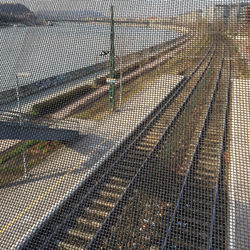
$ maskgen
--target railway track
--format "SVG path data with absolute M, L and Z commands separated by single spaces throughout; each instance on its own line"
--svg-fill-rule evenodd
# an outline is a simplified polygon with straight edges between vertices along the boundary
M 205 164 L 201 165 L 207 157 L 206 153 L 211 146 L 210 139 L 204 144 L 204 135 L 219 136 L 223 144 L 223 132 L 218 132 L 218 126 L 224 126 L 224 122 L 212 122 L 221 120 L 210 116 L 220 117 L 224 110 L 226 102 L 223 98 L 225 93 L 224 54 L 219 58 L 216 54 L 222 54 L 218 46 L 213 45 L 190 76 L 181 83 L 175 90 L 158 108 L 154 116 L 147 120 L 144 127 L 128 144 L 125 150 L 113 155 L 113 158 L 103 164 L 69 200 L 23 245 L 23 249 L 46 248 L 75 249 L 98 249 L 102 246 L 109 248 L 131 248 L 150 247 L 150 249 L 159 249 L 160 245 L 177 247 L 184 244 L 186 238 L 190 239 L 194 236 L 186 236 L 183 243 L 176 233 L 178 229 L 186 231 L 180 226 L 192 224 L 189 213 L 193 214 L 196 210 L 187 210 L 200 203 L 198 199 L 193 199 L 202 186 L 214 186 L 210 180 L 217 178 L 213 194 L 209 196 L 212 202 L 212 213 L 210 227 L 203 231 L 209 234 L 211 245 L 215 238 L 213 232 L 224 232 L 215 219 L 218 209 L 219 185 L 221 181 L 221 176 L 218 166 L 220 159 L 219 155 L 214 161 L 218 165 L 210 171 L 210 164 L 207 169 Z M 175 218 L 183 218 L 183 211 L 185 211 L 187 221 L 179 221 Z M 194 226 L 195 230 L 190 232 L 195 234 L 199 230 Z M 190 203 L 185 202 L 187 197 L 191 199 Z M 201 146 L 209 145 L 203 151 Z M 214 152 L 207 155 L 214 157 Z M 199 163 L 201 167 L 194 167 Z M 218 143 L 219 150 L 222 144 Z M 199 150 L 199 159 L 197 156 Z
M 216 179 L 212 174 L 212 170 L 217 174 L 218 164 L 218 160 L 214 159 L 216 153 L 220 160 L 220 146 L 216 150 L 212 152 L 208 152 L 208 166 L 202 161 L 202 167 L 197 170 L 197 175 L 195 181 L 190 173 L 191 166 L 189 163 L 191 158 L 197 160 L 197 149 L 201 148 L 200 144 L 195 143 L 198 137 L 204 139 L 204 132 L 202 133 L 211 111 L 216 109 L 220 106 L 222 113 L 225 107 L 221 103 L 225 93 L 226 86 L 218 83 L 225 82 L 222 78 L 222 70 L 224 63 L 223 56 L 218 72 L 218 77 L 213 84 L 207 84 L 202 90 L 206 92 L 208 96 L 200 96 L 198 87 L 197 91 L 183 107 L 185 110 L 179 117 L 175 128 L 168 132 L 167 138 L 163 141 L 163 151 L 170 160 L 163 165 L 158 152 L 151 157 L 131 186 L 131 192 L 128 196 L 120 205 L 110 218 L 98 233 L 89 245 L 89 249 L 104 246 L 104 248 L 139 249 L 160 249 L 164 241 L 163 249 L 206 249 L 205 245 L 209 242 L 208 238 L 210 234 L 209 230 L 212 223 L 212 217 L 213 203 L 202 203 L 212 198 L 204 190 L 211 187 L 210 192 L 215 192 L 215 186 L 210 183 L 212 178 Z M 223 127 L 219 128 L 215 118 L 215 126 L 210 130 L 215 133 L 223 132 Z M 193 120 L 197 124 L 189 129 L 183 129 L 182 122 L 184 119 L 186 127 Z M 225 234 L 225 222 L 220 228 L 220 236 Z M 199 113 L 197 108 L 193 109 L 194 103 L 199 104 L 203 107 Z M 216 95 L 219 103 L 217 107 L 212 107 Z M 186 186 L 187 176 L 191 176 L 190 181 L 191 186 Z M 183 142 L 189 145 L 184 151 L 181 147 Z M 226 211 L 223 208 L 224 202 L 220 209 L 221 214 Z M 217 94 L 219 85 L 220 92 L 220 100 Z M 168 146 L 169 142 L 172 146 L 171 151 Z M 188 197 L 188 202 L 182 199 Z M 197 244 L 190 244 L 195 240 Z M 216 231 L 211 229 L 211 234 Z M 173 238 L 169 237 L 170 231 Z M 210 165 L 215 164 L 214 169 Z M 195 220 L 196 216 L 201 219 Z M 219 247 L 223 246 L 221 241 Z M 203 189 L 199 186 L 203 184 Z M 210 215 L 208 211 L 210 207 Z M 221 218 L 225 218 L 224 214 Z M 167 234 L 166 238 L 163 234 Z
M 216 83 L 213 87 L 212 95 L 208 102 L 206 115 L 203 117 L 199 136 L 194 148 L 191 147 L 196 137 L 194 135 L 188 148 L 193 149 L 184 153 L 182 147 L 177 155 L 175 145 L 171 153 L 174 153 L 172 160 L 167 162 L 163 165 L 158 156 L 152 158 L 149 164 L 145 167 L 144 172 L 137 181 L 134 188 L 134 194 L 130 196 L 130 201 L 113 228 L 106 241 L 99 238 L 95 246 L 100 246 L 98 242 L 104 242 L 104 246 L 109 248 L 118 247 L 129 249 L 135 248 L 142 249 L 222 249 L 225 247 L 226 217 L 226 186 L 223 164 L 223 150 L 225 145 L 226 127 L 226 120 L 228 104 L 228 93 L 225 89 L 230 89 L 228 85 L 230 82 L 230 75 L 224 75 L 227 68 L 223 59 Z M 178 137 L 177 131 L 174 131 L 174 138 Z M 189 165 L 185 158 L 191 159 Z M 171 155 L 167 154 L 167 159 L 171 158 Z M 195 135 L 195 131 L 192 126 L 193 131 L 192 134 Z M 179 130 L 181 124 L 179 119 Z M 187 137 L 184 142 L 188 142 Z M 161 242 L 165 242 L 162 247 Z M 188 129 L 184 132 L 188 133 Z
M 230 75 L 231 67 L 229 62 L 223 59 L 221 69 L 217 79 L 204 122 L 196 144 L 195 149 L 184 179 L 176 204 L 175 208 L 171 216 L 171 221 L 164 242 L 163 249 L 196 249 L 224 249 L 226 241 L 226 198 L 221 190 L 226 191 L 225 187 L 226 183 L 223 174 L 223 150 L 225 145 L 226 127 L 226 121 L 227 117 L 229 92 L 224 90 L 230 90 Z

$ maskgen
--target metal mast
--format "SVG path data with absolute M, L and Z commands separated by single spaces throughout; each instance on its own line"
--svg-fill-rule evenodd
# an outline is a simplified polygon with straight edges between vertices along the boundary
M 111 4 L 111 24 L 110 43 L 110 78 L 108 82 L 110 84 L 109 93 L 109 104 L 113 112 L 115 109 L 115 71 L 115 59 L 114 61 L 115 55 L 115 47 L 114 40 L 115 36 L 114 27 L 114 14 L 113 7 Z

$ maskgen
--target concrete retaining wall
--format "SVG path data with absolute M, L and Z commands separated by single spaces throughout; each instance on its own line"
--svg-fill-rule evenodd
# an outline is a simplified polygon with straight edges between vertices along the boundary
M 25 97 L 36 93 L 46 89 L 49 88 L 70 82 L 75 80 L 80 79 L 86 76 L 100 71 L 106 68 L 108 64 L 104 63 L 100 63 L 93 65 L 80 69 L 62 74 L 37 81 L 33 83 L 21 86 L 20 87 L 19 91 L 21 97 Z M 17 89 L 13 88 L 2 92 L 0 92 L 0 105 L 2 104 L 6 104 L 16 100 L 16 90 Z
M 40 80 L 30 84 L 20 86 L 19 92 L 21 97 L 26 97 L 49 88 L 51 88 L 63 84 L 76 80 L 80 79 L 86 76 L 91 74 L 96 73 L 107 68 L 108 66 L 108 62 L 102 62 L 83 68 L 73 71 L 64 73 L 59 75 Z M 135 57 L 140 56 L 145 53 L 152 53 L 158 50 L 169 47 L 174 44 L 186 38 L 188 36 L 184 35 L 177 38 L 151 47 L 129 55 L 127 55 L 122 59 L 125 63 Z M 0 105 L 7 104 L 16 100 L 16 88 L 11 89 L 0 92 Z

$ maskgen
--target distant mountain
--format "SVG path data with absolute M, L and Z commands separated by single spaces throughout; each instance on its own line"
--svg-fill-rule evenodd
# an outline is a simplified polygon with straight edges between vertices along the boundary
M 0 2 L 0 25 L 2 25 L 20 23 L 24 24 L 29 25 L 39 24 L 40 23 L 34 13 L 27 8 L 27 7 L 22 4 L 11 4 L 5 3 L 1 4 Z
M 93 18 L 108 18 L 102 14 L 101 13 L 89 10 L 68 10 L 56 11 L 50 10 L 52 11 L 40 10 L 42 11 L 37 11 L 36 14 L 39 18 L 50 19 L 77 19 L 90 17 Z
M 27 7 L 21 4 L 9 4 L 5 3 L 1 4 L 0 2 L 0 12 L 1 14 L 12 15 L 25 15 L 29 13 L 32 13 Z

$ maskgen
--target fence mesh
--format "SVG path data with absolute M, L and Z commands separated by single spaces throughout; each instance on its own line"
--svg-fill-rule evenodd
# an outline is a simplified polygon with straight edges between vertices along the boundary
M 249 112 L 250 102 L 250 3 L 246 1 L 162 1 L 94 0 L 90 1 L 46 0 L 35 1 L 23 0 L 15 1 L 1 0 L 0 5 L 1 66 L 0 80 L 0 249 L 245 249 L 250 249 L 250 172 L 249 168 L 250 148 Z

